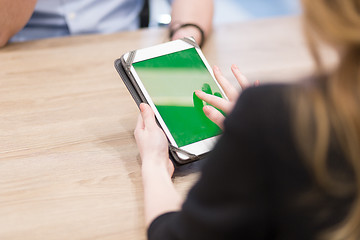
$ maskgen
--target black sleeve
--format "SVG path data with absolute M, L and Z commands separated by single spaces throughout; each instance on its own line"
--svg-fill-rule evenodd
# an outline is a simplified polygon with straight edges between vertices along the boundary
M 269 218 L 272 213 L 271 181 L 268 181 L 271 167 L 267 160 L 268 151 L 266 142 L 268 139 L 266 130 L 269 126 L 263 124 L 267 121 L 269 108 L 273 103 L 266 97 L 269 93 L 260 89 L 258 90 L 247 90 L 243 92 L 234 109 L 225 122 L 225 131 L 208 158 L 199 180 L 191 190 L 180 211 L 164 214 L 155 219 L 148 230 L 148 239 L 207 239 L 266 239 L 271 233 Z M 275 94 L 275 99 L 280 97 Z

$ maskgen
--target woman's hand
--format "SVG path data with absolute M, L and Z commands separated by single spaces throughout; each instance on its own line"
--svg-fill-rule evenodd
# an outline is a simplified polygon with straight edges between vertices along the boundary
M 146 227 L 149 227 L 151 223 L 155 218 L 164 213 L 179 210 L 183 200 L 177 192 L 172 182 L 171 177 L 174 171 L 174 167 L 168 156 L 168 141 L 163 132 L 156 123 L 154 114 L 149 105 L 143 103 L 140 104 L 141 116 L 139 116 L 137 125 L 134 133 L 142 161 L 142 172 L 144 196 L 144 211 Z
M 169 160 L 168 149 L 168 141 L 163 131 L 160 129 L 155 120 L 155 117 L 153 112 L 149 105 L 142 103 L 140 106 L 141 114 L 138 119 L 137 125 L 135 129 L 134 134 L 138 147 L 142 161 L 142 165 L 143 173 L 144 175 L 144 171 L 149 171 L 166 170 L 170 177 L 172 176 L 174 169 L 173 163 Z
M 223 122 L 225 118 L 223 114 L 215 108 L 222 110 L 225 114 L 229 114 L 233 108 L 240 93 L 223 75 L 219 68 L 216 66 L 214 66 L 213 71 L 216 79 L 221 86 L 229 100 L 212 95 L 211 95 L 199 90 L 195 91 L 195 93 L 198 97 L 212 106 L 208 105 L 204 106 L 203 109 L 204 112 L 207 117 L 221 128 L 223 128 Z M 236 65 L 232 65 L 231 69 L 240 86 L 244 90 L 251 85 L 247 78 L 241 73 L 239 69 Z M 259 80 L 254 83 L 255 86 L 259 85 Z

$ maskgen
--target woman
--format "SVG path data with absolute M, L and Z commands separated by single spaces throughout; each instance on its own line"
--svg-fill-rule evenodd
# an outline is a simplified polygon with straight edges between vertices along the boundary
M 220 126 L 224 125 L 224 133 L 207 160 L 200 179 L 190 191 L 183 205 L 171 181 L 173 169 L 167 154 L 167 140 L 155 122 L 153 113 L 147 105 L 141 104 L 141 113 L 135 133 L 143 164 L 142 168 L 145 199 L 145 213 L 149 239 L 332 239 L 360 239 L 360 199 L 358 195 L 360 187 L 360 22 L 360 0 L 303 0 L 305 25 L 311 49 L 318 63 L 320 74 L 300 84 L 292 85 L 271 85 L 247 88 L 235 103 L 238 94 L 224 78 L 218 68 L 214 67 L 214 74 L 229 97 L 229 103 L 197 91 L 199 97 L 226 112 L 230 113 L 224 122 L 220 113 L 215 109 L 207 106 L 203 109 L 207 116 Z M 339 52 L 339 65 L 327 74 L 322 70 L 316 44 L 320 38 Z M 247 82 L 236 67 L 232 66 L 233 73 L 242 87 L 246 87 Z

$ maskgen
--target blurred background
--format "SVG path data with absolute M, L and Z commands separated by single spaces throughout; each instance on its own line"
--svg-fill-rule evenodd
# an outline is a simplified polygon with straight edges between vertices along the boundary
M 301 10 L 300 7 L 300 0 L 214 0 L 215 6 L 215 12 L 214 23 L 215 25 L 224 23 L 242 21 L 250 20 L 259 18 L 278 17 L 282 16 L 299 14 Z M 171 20 L 169 13 L 170 13 L 169 0 L 151 0 L 150 5 L 151 12 L 150 23 L 150 27 L 154 27 L 168 24 Z

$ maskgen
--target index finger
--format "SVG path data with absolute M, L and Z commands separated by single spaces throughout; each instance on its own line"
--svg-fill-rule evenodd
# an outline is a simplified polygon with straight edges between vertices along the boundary
M 202 91 L 196 90 L 195 93 L 200 99 L 210 104 L 216 108 L 220 109 L 226 113 L 227 115 L 231 110 L 231 103 L 228 101 L 222 98 L 212 95 L 205 93 Z

